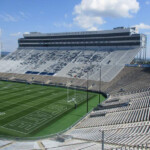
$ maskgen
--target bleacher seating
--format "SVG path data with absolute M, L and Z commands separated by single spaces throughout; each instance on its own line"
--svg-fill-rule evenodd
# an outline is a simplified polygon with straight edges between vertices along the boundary
M 28 73 L 35 74 L 39 74 L 43 72 L 47 72 L 47 75 L 52 75 L 62 77 L 68 77 L 72 78 L 76 77 L 81 79 L 85 79 L 87 78 L 87 74 L 86 73 L 88 72 L 90 80 L 94 80 L 98 81 L 99 79 L 100 66 L 102 66 L 102 78 L 101 76 L 102 81 L 107 82 L 111 81 L 124 67 L 126 63 L 130 63 L 135 56 L 139 50 L 139 48 L 135 49 L 125 50 L 118 50 L 114 51 L 108 50 L 101 51 L 91 50 L 56 50 L 37 50 L 33 49 L 29 50 L 25 49 L 19 49 L 0 60 L 1 65 L 0 66 L 0 72 L 13 73 L 18 73 L 23 74 Z
M 107 100 L 102 103 L 100 109 L 92 112 L 91 113 L 88 117 L 76 125 L 75 129 L 73 130 L 69 130 L 71 131 L 66 134 L 75 138 L 93 141 L 101 141 L 102 139 L 102 131 L 104 131 L 105 139 L 105 143 L 109 143 L 132 146 L 149 147 L 146 145 L 150 144 L 150 95 L 150 91 L 148 88 L 147 90 L 143 90 L 139 92 L 125 93 L 125 94 L 110 96 Z M 128 100 L 129 104 L 129 105 L 123 106 L 121 107 L 117 105 L 121 103 L 122 102 L 127 102 Z M 116 105 L 116 107 L 109 107 L 112 105 Z M 107 109 L 104 108 L 107 106 Z
M 19 142 L 8 140 L 4 141 L 0 140 L 0 150 L 17 150 L 24 149 L 39 150 L 43 149 L 48 150 L 62 150 L 73 149 L 77 150 L 82 149 L 90 150 L 101 149 L 102 135 L 102 131 L 104 131 L 105 143 L 105 150 L 116 149 L 134 149 L 136 150 L 145 148 L 150 149 L 150 87 L 149 83 L 150 79 L 150 68 L 138 68 L 124 67 L 125 63 L 130 63 L 139 49 L 133 49 L 135 50 L 99 51 L 88 50 L 90 51 L 70 50 L 72 51 L 64 50 L 18 50 L 7 56 L 1 60 L 0 71 L 0 80 L 7 80 L 42 84 L 50 84 L 62 86 L 73 86 L 86 88 L 87 84 L 86 77 L 87 79 L 87 71 L 89 75 L 89 85 L 88 89 L 90 90 L 99 91 L 99 70 L 101 65 L 102 78 L 101 87 L 102 91 L 110 94 L 106 101 L 105 101 L 89 114 L 80 122 L 70 130 L 63 134 L 68 135 L 72 138 L 64 142 L 60 142 L 53 138 L 49 138 L 45 140 L 39 140 L 31 142 Z
M 12 142 L 6 145 L 1 146 L 3 147 L 0 146 L 0 149 L 5 150 L 41 150 L 41 149 L 37 142 L 13 142 L 12 140 Z M 0 143 L 1 143 L 5 142 L 1 140 Z

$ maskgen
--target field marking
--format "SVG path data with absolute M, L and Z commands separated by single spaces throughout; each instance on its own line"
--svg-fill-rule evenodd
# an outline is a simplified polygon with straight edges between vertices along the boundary
M 23 88 L 27 89 L 31 89 L 33 92 L 34 90 L 32 90 L 32 89 L 33 88 L 27 85 L 25 87 L 18 85 L 20 86 L 13 86 L 15 87 L 19 89 L 19 88 L 23 89 Z M 35 86 L 34 88 L 35 90 L 35 92 L 39 90 L 39 88 L 39 87 Z M 40 87 L 41 90 L 43 91 L 43 90 L 47 89 L 48 91 L 48 88 L 42 87 Z M 8 90 L 0 90 L 1 91 L 7 91 L 10 92 Z M 15 93 L 16 92 L 12 92 L 11 94 Z M 10 86 L 5 86 L 8 87 Z M 11 85 L 13 85 L 12 83 Z M 4 85 L 5 85 L 5 84 L 4 83 Z M 11 90 L 11 89 L 10 88 L 10 90 Z
M 18 94 L 18 92 L 14 93 L 16 92 L 10 93 L 12 95 L 6 99 L 10 99 L 14 96 L 21 96 L 17 98 L 20 98 L 21 97 L 23 93 L 24 91 L 19 92 L 22 93 L 22 94 Z M 24 93 L 24 94 L 28 94 L 28 96 L 33 95 L 34 95 L 33 92 L 36 92 L 34 93 L 39 92 L 39 89 L 37 88 L 33 90 L 31 90 L 31 93 Z M 48 92 L 49 90 L 50 89 L 45 89 L 47 90 L 43 89 L 40 91 Z M 6 96 L 5 95 L 1 96 L 4 97 L 4 101 Z M 55 92 L 53 91 L 49 92 L 51 93 Z M 27 90 L 29 90 L 28 88 Z M 58 93 L 58 92 L 57 91 L 57 93 Z M 5 94 L 5 93 L 4 92 L 4 94 Z
M 17 112 L 10 115 L 4 117 L 0 119 L 1 120 L 2 120 L 8 117 L 13 116 L 13 115 L 18 113 L 22 111 L 24 111 L 30 108 L 34 107 L 37 108 L 35 106 L 27 105 L 26 104 L 27 108 L 25 109 L 21 109 L 21 111 L 17 111 Z M 43 102 L 43 100 L 42 102 L 37 105 L 44 103 Z M 17 106 L 17 107 L 21 107 L 19 106 L 21 105 Z M 8 111 L 5 112 L 10 113 Z M 50 103 L 49 105 L 51 105 Z M 12 110 L 11 108 L 10 110 Z M 47 99 L 46 98 L 46 100 L 47 100 Z M 60 101 L 61 101 L 61 100 L 60 99 Z M 40 110 L 40 109 L 39 108 L 39 110 Z M 36 110 L 35 109 L 35 111 L 36 111 Z M 30 114 L 30 113 L 29 112 L 29 114 Z M 28 115 L 28 114 L 27 113 L 27 115 Z M 25 114 L 25 116 L 26 116 L 26 115 Z M 5 124 L 4 123 L 4 125 L 5 125 Z
M 10 93 L 10 96 L 6 99 L 11 98 L 15 96 L 19 96 L 21 97 L 22 95 L 27 94 L 29 95 L 34 94 L 32 92 L 36 92 L 35 93 L 39 91 L 39 89 L 37 90 L 36 88 L 35 90 L 31 90 L 31 92 L 31 93 L 25 93 L 26 90 L 17 91 Z M 4 95 L 0 97 L 4 98 L 5 101 L 5 97 L 7 96 Z M 5 93 L 4 92 L 4 94 L 5 94 Z M 8 94 L 9 94 L 9 93 L 8 92 Z M 19 98 L 19 97 L 18 97 L 18 98 Z
M 13 129 L 2 126 L 0 126 L 0 128 L 8 129 L 13 131 L 21 133 L 26 135 L 26 133 Z
M 15 100 L 14 101 L 17 99 L 10 100 L 9 102 L 9 100 L 1 104 L 6 104 L 4 103 L 9 104 L 15 104 L 19 106 L 25 106 L 27 104 L 23 104 L 19 105 L 15 103 L 21 102 L 19 99 L 21 98 L 17 98 L 18 101 L 14 102 L 11 101 Z M 35 101 L 35 100 L 27 103 L 32 103 L 35 104 L 33 103 L 38 104 L 36 102 L 38 101 L 42 101 L 39 99 L 35 102 L 33 101 Z M 43 96 L 43 100 L 44 98 L 46 101 L 47 97 L 52 96 L 50 95 L 46 95 L 48 96 Z M 33 97 L 28 97 L 28 99 L 25 99 L 21 101 L 26 101 L 32 98 L 35 98 Z M 60 92 L 58 93 L 62 94 L 64 93 Z M 57 96 L 53 96 L 53 98 L 55 97 Z M 57 93 L 57 95 L 58 95 L 58 94 Z M 39 94 L 39 96 L 40 96 L 40 95 Z M 39 102 L 39 104 L 40 104 L 40 103 Z M 9 105 L 8 104 L 8 106 L 9 106 Z
M 39 103 L 31 101 L 33 102 L 29 102 L 29 104 L 18 105 L 16 104 L 16 107 L 25 107 L 23 106 L 28 107 L 23 109 L 24 110 L 28 109 L 32 107 L 33 107 L 38 108 L 35 106 L 40 104 L 43 103 L 43 101 L 41 102 L 39 101 L 41 100 L 37 101 L 41 103 Z M 61 103 L 65 101 L 65 99 L 60 99 L 62 100 L 57 101 L 57 103 L 61 104 L 65 104 L 63 103 Z M 48 96 L 44 98 L 44 100 L 45 98 L 44 103 L 46 101 L 49 99 L 47 98 Z M 10 108 L 7 112 L 9 113 L 9 111 L 13 110 L 13 107 L 11 110 Z M 7 102 L 9 104 L 14 104 L 16 103 Z M 14 113 L 15 114 L 21 111 L 16 111 L 18 112 Z M 85 100 L 83 100 L 81 101 L 80 99 L 81 102 Z M 73 96 L 74 95 L 70 96 L 73 97 Z M 6 115 L 5 119 L 7 117 Z M 53 98 L 54 98 L 54 97 L 53 96 Z M 28 99 L 27 98 L 27 100 L 28 100 Z M 66 102 L 66 104 L 67 104 L 67 103 Z M 31 105 L 32 103 L 32 106 Z M 34 104 L 35 104 L 35 105 L 34 106 Z M 9 105 L 8 104 L 8 106 L 9 106 Z
M 0 112 L 0 116 L 5 115 L 7 113 L 3 112 Z
M 25 91 L 28 89 L 32 89 L 30 88 L 25 88 L 26 89 L 24 90 L 25 89 L 22 87 L 18 88 L 15 88 L 7 90 L 0 90 L 0 94 L 5 94 L 6 93 L 10 94 L 16 93 L 21 91 Z M 5 92 L 5 93 L 1 93 L 4 92 Z
M 50 104 L 32 112 L 25 115 L 19 118 L 13 120 L 7 123 L 0 127 L 3 127 L 7 129 L 16 131 L 21 133 L 26 134 L 30 133 L 39 128 L 48 122 L 59 116 L 67 111 L 68 111 L 73 108 L 70 104 L 69 106 L 67 102 L 67 97 L 62 99 L 61 99 L 56 102 L 50 103 Z M 14 125 L 20 123 L 18 122 L 24 120 L 22 119 L 27 119 L 27 123 L 26 121 L 27 124 L 33 117 L 34 121 L 31 124 L 32 126 L 29 130 L 29 132 L 26 132 L 27 131 L 26 128 L 20 128 L 21 130 L 17 130 L 14 128 L 8 128 L 5 126 L 9 125 L 8 126 L 14 123 Z M 35 106 L 43 103 L 49 100 L 48 99 L 49 95 L 46 96 L 41 98 L 42 99 L 46 99 L 40 103 L 40 98 L 37 104 L 36 101 L 33 101 L 26 104 L 20 105 L 19 104 L 15 107 L 22 109 L 22 107 L 24 107 L 23 111 L 24 111 L 33 107 L 37 108 L 39 108 Z M 35 124 L 35 126 L 32 125 L 34 122 L 38 122 L 38 118 L 37 118 L 33 116 L 37 113 L 35 112 L 39 112 L 37 114 L 41 112 L 45 113 L 42 115 L 46 115 L 47 113 L 47 117 L 44 120 L 40 119 L 41 120 L 40 124 Z M 42 89 L 42 91 L 46 90 L 45 91 L 51 90 L 51 93 L 54 93 L 52 92 L 56 91 L 57 94 L 56 94 L 51 94 L 52 97 L 53 95 L 53 99 L 57 98 L 58 97 L 54 95 L 57 95 L 58 95 L 58 90 L 56 89 L 57 90 L 47 89 L 48 90 Z M 67 91 L 62 89 L 60 90 L 59 88 L 59 93 L 62 93 L 62 95 L 66 95 L 67 94 L 63 94 Z M 80 92 L 77 94 L 81 95 L 78 97 L 83 97 L 83 93 L 85 96 L 85 93 Z M 53 107 L 55 106 L 59 107 L 58 108 L 57 111 L 54 111 Z M 8 104 L 16 104 L 14 103 L 10 103 L 12 102 L 8 101 Z M 19 110 L 18 112 L 14 113 L 13 114 L 13 115 L 22 111 Z M 41 90 L 37 88 L 39 90 L 34 90 L 39 92 Z M 3 118 L 4 119 L 12 115 L 8 115 L 7 117 Z M 52 115 L 51 114 L 50 116 L 51 112 L 55 112 Z M 72 94 L 71 98 L 72 97 L 74 97 L 74 94 Z M 29 100 L 27 99 L 25 100 L 21 100 L 24 101 Z M 72 91 L 69 93 L 73 93 L 74 92 Z M 26 131 L 25 132 L 21 131 L 22 130 Z M 84 100 L 80 101 L 83 102 Z M 29 105 L 32 104 L 33 106 Z M 32 93 L 31 95 L 29 96 L 32 96 Z M 13 107 L 12 111 L 14 109 Z M 47 109 L 49 110 L 47 111 L 46 111 Z M 58 111 L 59 108 L 60 111 Z M 45 93 L 47 93 L 46 91 Z M 47 108 L 49 107 L 49 109 Z M 9 110 L 11 110 L 10 108 Z M 33 94 L 34 95 L 34 92 Z M 51 108 L 53 109 L 50 109 Z
M 35 125 L 34 128 L 35 129 L 28 132 L 23 132 L 21 133 L 28 134 L 39 128 L 48 122 L 59 116 L 61 116 L 59 115 L 65 113 L 65 112 L 70 110 L 71 108 L 71 107 L 68 109 L 62 109 L 66 111 L 60 111 L 59 113 L 55 113 L 58 115 L 52 116 L 53 117 L 47 117 L 45 121 L 44 119 L 44 121 L 40 121 L 42 122 L 38 125 Z M 40 111 L 43 112 L 41 110 L 37 110 L 33 112 L 21 117 L 21 118 L 16 119 L 4 125 L 3 127 L 14 130 L 16 130 L 11 128 L 5 127 L 6 126 L 12 123 L 13 122 L 17 122 L 17 121 L 26 117 L 29 115 L 33 115 L 32 114 L 39 111 L 40 113 Z M 58 108 L 60 109 L 60 105 Z M 48 118 L 51 120 L 47 120 L 48 119 Z M 56 106 L 58 106 L 57 104 Z M 47 107 L 46 105 L 45 107 Z M 17 129 L 16 131 L 18 131 Z M 19 132 L 21 132 L 20 130 Z
M 27 110 L 28 108 L 35 107 L 36 108 L 35 106 L 32 106 L 30 104 L 29 105 L 23 104 L 23 105 L 18 105 L 16 104 L 16 107 L 15 108 L 17 107 L 25 106 L 25 107 L 28 107 Z M 39 98 L 38 101 L 40 101 L 40 103 L 37 103 L 36 102 L 35 103 L 32 101 L 32 102 L 27 102 L 32 104 L 36 104 L 36 105 L 42 104 L 43 103 L 43 101 L 41 101 Z M 45 99 L 46 102 L 48 99 L 46 97 L 50 96 L 50 95 L 46 96 L 43 99 Z M 14 108 L 10 109 L 8 111 L 5 111 L 9 113 L 9 111 L 13 110 Z M 15 114 L 21 111 L 18 111 L 16 113 L 13 113 Z M 57 97 L 53 97 L 53 98 L 57 98 Z M 62 93 L 63 96 L 63 93 L 62 92 L 59 92 Z M 10 103 L 8 102 L 8 104 L 10 104 L 11 102 Z M 23 109 L 23 110 L 26 110 L 26 109 Z M 27 99 L 28 100 L 31 98 Z M 23 100 L 24 102 L 25 100 Z M 10 106 L 10 105 L 7 105 Z M 6 118 L 7 116 L 5 117 Z M 30 106 L 30 107 L 29 107 Z M 11 116 L 11 115 L 10 115 Z
M 67 108 L 66 111 L 63 111 L 63 113 L 62 112 L 57 113 L 57 115 L 51 117 L 48 117 L 43 120 L 43 121 L 41 121 L 41 123 L 38 125 L 35 124 L 35 126 L 32 126 L 32 128 L 31 128 L 32 130 L 28 132 L 21 132 L 21 131 L 16 130 L 14 128 L 12 129 L 12 128 L 5 127 L 13 122 L 16 122 L 17 123 L 18 120 L 22 119 L 28 116 L 28 115 L 30 115 L 38 111 L 36 111 L 28 114 L 29 114 L 20 118 L 17 119 L 12 121 L 13 121 L 3 126 L 1 126 L 8 129 L 11 129 L 12 130 L 20 132 L 20 133 L 28 134 L 34 131 L 42 126 L 48 122 L 61 115 L 59 115 L 64 113 L 69 110 Z M 48 119 L 50 119 L 49 121 Z M 33 130 L 32 128 L 34 128 Z M 37 120 L 37 121 L 39 121 Z
M 23 109 L 20 108 L 21 110 L 17 111 L 16 113 L 13 113 L 14 114 L 9 115 L 2 118 L 0 120 L 4 119 L 25 110 L 24 111 L 30 108 L 35 107 L 36 108 L 36 106 L 34 105 L 32 106 L 31 105 L 27 105 L 27 104 L 19 105 L 17 107 L 21 107 L 21 106 L 24 107 L 24 106 L 28 108 L 23 108 Z M 62 102 L 62 99 L 58 101 L 57 101 L 57 103 L 63 104 L 61 103 Z M 8 111 L 5 112 L 10 113 L 9 111 L 13 110 L 14 108 L 10 109 Z M 31 102 L 31 104 L 36 104 L 37 105 L 36 101 L 35 103 L 34 102 Z M 38 103 L 38 105 L 43 103 L 43 101 L 39 103 Z M 45 101 L 48 99 L 45 99 Z M 85 100 L 81 101 L 82 102 Z M 80 103 L 78 103 L 79 105 Z M 62 92 L 61 92 L 62 93 Z M 82 94 L 81 95 L 82 95 Z M 48 97 L 48 96 L 47 96 Z M 30 102 L 29 102 L 30 103 Z M 16 104 L 17 105 L 17 104 Z
M 39 111 L 37 110 L 34 111 L 23 116 L 19 118 L 15 119 L 16 120 L 26 116 L 33 113 L 34 112 Z M 53 105 L 51 104 L 47 105 L 47 106 L 40 108 L 42 109 L 38 109 L 41 110 L 44 108 L 49 106 L 49 105 Z M 26 109 L 31 108 L 36 106 L 31 106 Z M 7 123 L 3 125 L 9 124 Z M 26 110 L 25 108 L 24 110 Z M 14 114 L 13 113 L 13 115 L 14 115 Z M 10 116 L 11 116 L 11 115 L 10 114 Z M 11 122 L 12 122 L 12 121 L 11 120 Z

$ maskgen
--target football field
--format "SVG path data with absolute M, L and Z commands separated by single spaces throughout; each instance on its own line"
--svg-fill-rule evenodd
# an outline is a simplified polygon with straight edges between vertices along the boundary
M 3 136 L 27 137 L 46 135 L 59 132 L 59 131 L 63 130 L 71 125 L 79 119 L 86 114 L 86 105 L 87 93 L 83 91 L 72 89 L 68 89 L 59 87 L 38 85 L 21 83 L 2 81 L 0 81 L 0 135 Z M 89 92 L 89 109 L 91 109 L 98 104 L 98 94 Z M 75 103 L 78 106 L 75 110 Z

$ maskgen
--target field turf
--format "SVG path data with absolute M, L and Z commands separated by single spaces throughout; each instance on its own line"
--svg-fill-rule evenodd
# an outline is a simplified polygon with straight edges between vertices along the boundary
M 67 90 L 66 88 L 63 88 L 51 86 L 46 86 L 30 84 L 12 82 L 0 81 L 0 136 L 2 137 L 6 136 L 17 137 L 35 137 L 48 135 L 57 133 L 69 127 L 86 114 L 86 100 L 87 96 L 86 92 L 72 89 Z M 89 93 L 89 111 L 98 104 L 98 94 L 94 93 Z M 72 99 L 76 99 L 77 107 L 75 110 L 75 102 L 72 101 Z

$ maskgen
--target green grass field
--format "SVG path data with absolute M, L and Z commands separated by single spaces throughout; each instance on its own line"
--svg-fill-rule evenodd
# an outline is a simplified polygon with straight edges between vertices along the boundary
M 0 136 L 23 137 L 36 137 L 48 135 L 57 133 L 66 129 L 69 127 L 86 114 L 86 100 L 87 96 L 86 92 L 72 89 L 67 90 L 66 88 L 55 87 L 51 86 L 46 86 L 38 85 L 12 82 L 0 81 Z M 98 94 L 94 93 L 89 93 L 89 110 L 93 109 L 98 103 Z M 74 98 L 77 104 L 77 109 L 74 108 L 75 104 L 72 100 Z M 102 100 L 105 98 L 101 96 Z

